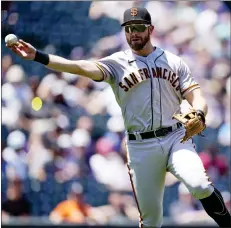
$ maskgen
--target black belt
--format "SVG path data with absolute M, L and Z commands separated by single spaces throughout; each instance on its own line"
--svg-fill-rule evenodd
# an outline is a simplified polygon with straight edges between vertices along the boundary
M 165 127 L 167 128 L 162 128 L 155 131 L 146 132 L 138 134 L 140 135 L 142 139 L 148 139 L 157 137 L 161 137 L 166 136 L 166 135 L 174 130 L 173 127 Z M 136 140 L 136 138 L 135 134 L 133 134 L 129 133 L 128 135 L 128 139 L 131 140 Z M 181 127 L 182 125 L 181 123 L 177 123 L 177 129 Z

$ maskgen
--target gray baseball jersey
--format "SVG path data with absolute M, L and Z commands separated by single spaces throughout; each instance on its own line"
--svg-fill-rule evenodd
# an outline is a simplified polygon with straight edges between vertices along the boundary
M 136 55 L 130 50 L 118 52 L 104 58 L 97 62 L 98 67 L 104 72 L 104 80 L 110 84 L 114 92 L 117 101 L 122 111 L 125 127 L 128 132 L 144 132 L 175 124 L 176 120 L 171 119 L 173 114 L 180 111 L 180 105 L 185 94 L 199 87 L 198 85 L 192 76 L 188 67 L 182 59 L 175 55 L 169 52 L 157 47 L 151 54 L 146 57 Z
M 114 92 L 117 101 L 121 108 L 127 133 L 135 134 L 135 140 L 128 139 L 126 143 L 129 175 L 140 215 L 140 227 L 161 227 L 163 216 L 163 204 L 164 186 L 166 171 L 170 172 L 183 182 L 192 194 L 199 199 L 209 196 L 214 190 L 207 176 L 202 163 L 196 151 L 191 139 L 184 143 L 179 143 L 185 132 L 183 127 L 178 128 L 175 120 L 172 119 L 172 115 L 176 112 L 180 112 L 180 105 L 186 94 L 191 91 L 199 87 L 198 83 L 194 80 L 186 63 L 179 57 L 171 53 L 160 48 L 156 48 L 151 54 L 146 57 L 136 55 L 130 50 L 113 54 L 96 62 L 97 66 L 104 73 L 104 80 L 110 84 Z M 171 127 L 172 131 L 163 137 L 142 138 L 140 133 L 148 132 L 165 127 Z

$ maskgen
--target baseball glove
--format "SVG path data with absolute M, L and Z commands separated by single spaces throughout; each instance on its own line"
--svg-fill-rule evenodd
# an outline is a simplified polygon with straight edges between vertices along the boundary
M 183 124 L 186 130 L 185 133 L 184 137 L 181 140 L 181 142 L 185 142 L 186 141 L 192 137 L 196 135 L 201 133 L 206 127 L 205 120 L 205 116 L 203 112 L 199 110 L 197 110 L 197 111 L 193 109 L 188 112 L 189 113 L 183 114 L 174 114 L 172 118 L 177 120 Z

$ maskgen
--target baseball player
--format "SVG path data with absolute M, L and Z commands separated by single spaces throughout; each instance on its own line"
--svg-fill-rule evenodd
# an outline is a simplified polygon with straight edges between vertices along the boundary
M 212 184 L 194 147 L 191 137 L 201 132 L 205 127 L 205 118 L 207 111 L 207 105 L 201 93 L 200 87 L 191 74 L 189 68 L 181 58 L 167 51 L 152 45 L 150 37 L 154 30 L 149 12 L 144 8 L 128 8 L 124 13 L 124 22 L 121 26 L 125 28 L 125 33 L 130 49 L 118 52 L 97 61 L 73 61 L 54 55 L 44 53 L 35 49 L 32 45 L 21 40 L 11 46 L 7 45 L 13 51 L 24 59 L 36 61 L 55 71 L 67 72 L 84 76 L 96 81 L 104 81 L 109 83 L 121 108 L 127 135 L 128 168 L 132 186 L 140 215 L 140 227 L 161 227 L 162 223 L 164 186 L 166 172 L 170 172 L 183 182 L 193 196 L 201 202 L 205 210 L 216 222 L 221 227 L 230 227 L 231 218 L 220 193 Z M 183 99 L 187 100 L 193 109 L 188 113 L 180 114 L 180 105 Z

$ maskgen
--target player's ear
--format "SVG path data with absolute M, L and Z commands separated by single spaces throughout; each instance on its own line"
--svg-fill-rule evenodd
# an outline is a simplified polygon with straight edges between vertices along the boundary
M 152 24 L 149 28 L 149 32 L 151 35 L 154 30 L 154 26 Z

